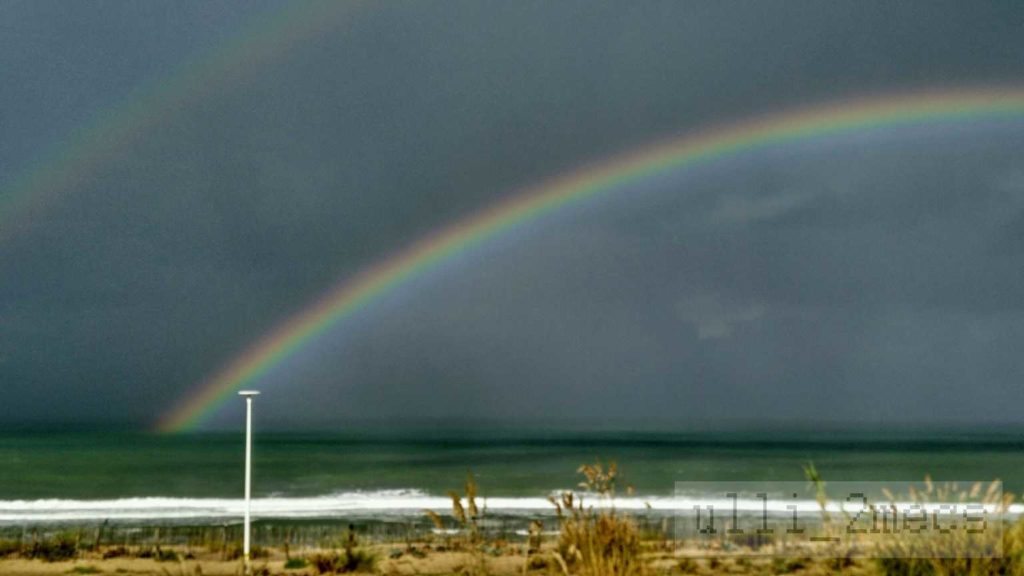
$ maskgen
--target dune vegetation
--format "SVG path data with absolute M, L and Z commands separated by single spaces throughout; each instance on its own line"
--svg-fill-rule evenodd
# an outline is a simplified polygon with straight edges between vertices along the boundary
M 942 542 L 943 550 L 923 549 L 930 541 L 897 537 L 886 539 L 880 554 L 862 556 L 834 552 L 820 548 L 805 555 L 777 554 L 759 542 L 738 538 L 724 547 L 711 548 L 673 537 L 668 520 L 654 521 L 643 514 L 615 510 L 615 498 L 621 488 L 627 493 L 616 464 L 596 462 L 578 467 L 579 490 L 549 497 L 554 518 L 532 520 L 527 530 L 512 534 L 487 530 L 489 519 L 474 475 L 468 474 L 461 491 L 450 491 L 451 511 L 425 510 L 423 528 L 408 531 L 402 538 L 383 538 L 359 532 L 354 526 L 291 526 L 279 529 L 279 544 L 253 548 L 253 573 L 259 576 L 343 574 L 501 576 L 641 576 L 699 574 L 750 574 L 969 575 L 1024 574 L 1024 522 L 1007 523 L 1002 531 L 981 535 L 964 532 Z M 0 574 L 23 575 L 78 574 L 153 574 L 171 576 L 242 575 L 241 553 L 237 538 L 225 527 L 189 527 L 183 542 L 181 529 L 157 528 L 143 541 L 129 539 L 104 524 L 94 529 L 65 530 L 47 534 L 32 530 L 17 538 L 0 539 Z M 958 490 L 926 480 L 926 488 L 913 495 L 920 502 L 962 502 L 970 498 L 1004 509 L 1014 498 L 981 483 Z M 814 488 L 824 516 L 827 484 L 811 464 L 804 473 Z M 999 544 L 1002 553 L 996 557 L 970 557 L 972 548 Z

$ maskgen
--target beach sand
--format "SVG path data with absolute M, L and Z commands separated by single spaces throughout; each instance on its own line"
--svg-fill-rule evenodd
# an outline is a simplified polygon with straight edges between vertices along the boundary
M 72 574 L 105 574 L 183 576 L 238 576 L 243 573 L 240 560 L 225 561 L 219 553 L 208 553 L 189 560 L 159 562 L 153 559 L 127 558 L 103 559 L 101 555 L 85 556 L 73 561 L 49 562 L 11 558 L 0 560 L 0 574 L 7 576 L 52 576 Z M 403 549 L 388 545 L 369 547 L 379 558 L 373 574 L 389 576 L 474 575 L 523 576 L 527 558 L 520 548 L 505 550 L 501 555 L 472 553 L 461 551 L 431 551 L 423 555 L 404 552 L 399 557 L 388 557 Z M 692 558 L 693 550 L 650 550 L 643 555 L 650 575 L 706 574 L 831 574 L 837 570 L 828 560 L 752 558 L 721 556 L 713 558 Z M 268 557 L 253 560 L 254 574 L 309 576 L 318 574 L 312 565 L 297 569 L 286 569 L 284 552 L 273 550 Z M 562 571 L 547 550 L 530 556 L 529 575 L 562 576 Z M 842 568 L 844 574 L 878 574 L 869 562 L 855 562 Z M 306 550 L 294 557 L 312 558 L 318 551 Z M 319 551 L 329 554 L 337 551 Z

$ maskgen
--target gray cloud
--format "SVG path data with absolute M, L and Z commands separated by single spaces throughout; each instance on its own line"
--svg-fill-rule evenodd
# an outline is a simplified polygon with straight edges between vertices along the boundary
M 878 3 L 454 3 L 409 3 L 374 5 L 234 84 L 168 114 L 129 147 L 81 179 L 0 248 L 0 378 L 3 422 L 124 421 L 141 424 L 332 285 L 429 232 L 459 220 L 527 185 L 652 141 L 711 125 L 833 98 L 924 87 L 1019 83 L 1024 76 L 1019 4 L 994 2 L 932 6 Z M 1009 420 L 1022 368 L 1015 351 L 1022 327 L 1024 220 L 1020 165 L 1024 128 L 1019 120 L 869 133 L 766 150 L 654 179 L 537 221 L 464 255 L 376 303 L 268 375 L 267 416 L 282 426 L 322 425 L 356 417 L 620 418 L 653 418 L 679 424 L 737 418 L 786 420 L 805 417 Z M 0 68 L 17 80 L 0 85 L 0 183 L 26 171 L 97 111 L 114 107 L 143 82 L 159 78 L 238 32 L 247 19 L 283 5 L 203 2 L 88 5 L 34 2 L 0 5 Z
M 707 294 L 695 294 L 681 300 L 678 305 L 678 312 L 681 319 L 694 325 L 699 339 L 726 338 L 732 334 L 734 326 L 742 323 L 753 322 L 765 315 L 765 306 L 756 303 L 744 304 L 723 302 L 713 295 Z

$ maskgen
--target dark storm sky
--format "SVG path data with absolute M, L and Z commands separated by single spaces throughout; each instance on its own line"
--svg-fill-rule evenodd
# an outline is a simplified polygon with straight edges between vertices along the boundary
M 83 422 L 146 425 L 193 386 L 338 281 L 441 226 L 457 221 L 524 186 L 688 130 L 839 98 L 926 88 L 1024 84 L 1024 6 L 1019 2 L 397 2 L 359 6 L 312 36 L 160 115 L 132 144 L 80 176 L 0 243 L 0 425 Z M 1024 120 L 858 134 L 762 152 L 659 178 L 603 200 L 544 218 L 476 250 L 381 300 L 266 376 L 260 416 L 278 426 L 341 426 L 354 420 L 469 419 L 629 422 L 644 419 L 679 426 L 831 420 L 852 423 L 1021 423 L 1024 390 Z M 289 8 L 276 2 L 33 2 L 0 2 L 0 194 L 93 119 L 236 37 L 253 19 Z M 228 409 L 213 424 L 234 425 Z

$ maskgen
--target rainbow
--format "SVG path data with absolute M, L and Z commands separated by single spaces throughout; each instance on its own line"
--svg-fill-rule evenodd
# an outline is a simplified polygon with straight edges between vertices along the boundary
M 359 4 L 352 2 L 300 3 L 291 3 L 283 9 L 259 14 L 248 21 L 239 31 L 210 51 L 186 61 L 170 74 L 140 85 L 117 105 L 97 113 L 87 122 L 63 138 L 61 143 L 34 163 L 32 167 L 8 182 L 0 182 L 0 241 L 31 225 L 37 215 L 58 193 L 71 191 L 94 170 L 107 164 L 146 132 L 166 121 L 169 117 L 266 68 L 268 64 L 281 60 L 295 47 L 337 28 Z
M 159 420 L 158 431 L 173 432 L 193 430 L 240 388 L 254 382 L 299 349 L 367 305 L 458 254 L 540 216 L 629 185 L 655 175 L 765 147 L 857 131 L 934 123 L 950 123 L 1024 116 L 1024 88 L 987 88 L 975 90 L 950 90 L 913 93 L 849 101 L 763 117 L 670 140 L 633 153 L 587 166 L 509 197 L 464 220 L 427 235 L 400 252 L 337 284 L 318 300 L 268 334 L 187 394 L 183 401 Z

